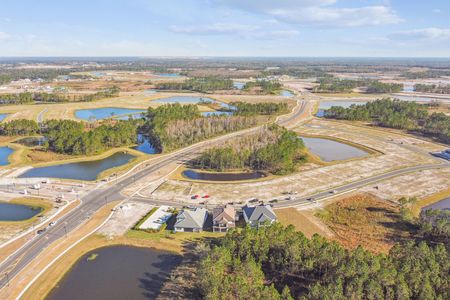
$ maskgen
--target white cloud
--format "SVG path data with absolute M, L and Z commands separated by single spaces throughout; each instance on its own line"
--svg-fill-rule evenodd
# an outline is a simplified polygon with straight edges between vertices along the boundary
M 196 35 L 235 35 L 240 36 L 245 38 L 268 39 L 278 39 L 291 38 L 300 34 L 297 30 L 267 30 L 261 26 L 253 25 L 242 24 L 232 23 L 215 23 L 213 24 L 204 25 L 188 26 L 177 26 L 175 25 L 170 27 L 170 30 L 177 33 L 180 33 Z
M 443 40 L 450 39 L 450 28 L 439 28 L 431 27 L 429 28 L 416 29 L 410 30 L 397 32 L 390 35 L 389 34 L 389 38 L 393 39 L 406 40 Z
M 215 34 L 231 34 L 247 32 L 251 32 L 259 29 L 259 27 L 252 25 L 237 24 L 231 23 L 217 23 L 213 24 L 206 25 L 186 26 L 178 26 L 174 25 L 169 28 L 174 32 L 180 33 L 195 34 L 202 34 L 206 35 Z
M 1 32 L 0 30 L 0 41 L 5 40 L 11 37 L 10 36 L 10 35 L 4 32 Z
M 305 25 L 334 26 L 342 26 L 346 27 L 359 26 L 391 24 L 396 24 L 404 21 L 388 6 L 370 6 L 351 8 L 334 7 L 333 4 L 336 4 L 337 0 L 262 0 L 258 1 L 242 0 L 215 0 L 215 3 L 232 8 L 266 15 L 282 22 Z
M 440 13 L 443 11 L 440 9 L 432 9 L 432 12 L 435 13 Z

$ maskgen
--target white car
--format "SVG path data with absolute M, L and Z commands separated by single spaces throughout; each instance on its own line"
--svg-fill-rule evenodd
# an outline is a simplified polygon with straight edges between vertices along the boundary
M 56 221 L 51 221 L 53 222 L 50 222 L 48 226 L 51 227 L 55 225 L 56 225 Z

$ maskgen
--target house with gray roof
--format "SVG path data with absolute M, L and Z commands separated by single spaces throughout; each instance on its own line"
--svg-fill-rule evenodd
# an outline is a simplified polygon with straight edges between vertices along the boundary
M 262 204 L 257 206 L 244 206 L 243 211 L 244 220 L 252 227 L 256 227 L 258 228 L 262 226 L 266 226 L 274 223 L 277 219 L 276 215 L 270 205 L 266 205 Z
M 184 210 L 179 213 L 176 218 L 176 221 L 174 225 L 174 230 L 177 232 L 201 232 L 203 229 L 205 223 L 208 216 L 208 211 L 203 208 L 197 208 L 193 210 Z

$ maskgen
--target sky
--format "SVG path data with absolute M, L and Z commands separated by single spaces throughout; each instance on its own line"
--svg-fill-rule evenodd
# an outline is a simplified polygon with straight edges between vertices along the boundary
M 219 0 L 17 0 L 0 0 L 0 56 L 236 56 L 289 57 L 450 57 L 450 0 Z

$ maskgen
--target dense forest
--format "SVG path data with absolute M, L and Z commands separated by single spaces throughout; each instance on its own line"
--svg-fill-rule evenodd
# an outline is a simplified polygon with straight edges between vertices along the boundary
M 110 148 L 128 146 L 135 143 L 137 138 L 137 131 L 136 124 L 132 121 L 118 121 L 114 124 L 105 124 L 90 130 L 86 131 L 83 123 L 70 120 L 50 120 L 43 123 L 41 131 L 46 139 L 45 147 L 54 152 L 75 155 L 90 155 L 100 153 Z
M 256 170 L 269 172 L 275 174 L 286 174 L 294 171 L 298 162 L 306 160 L 305 147 L 301 139 L 299 139 L 296 133 L 288 130 L 273 123 L 272 125 L 263 127 L 258 133 L 236 139 L 228 142 L 224 145 L 206 150 L 195 162 L 196 166 L 203 169 L 211 169 L 217 171 L 221 171 L 246 168 Z
M 276 115 L 286 113 L 288 112 L 288 104 L 285 102 L 280 102 L 276 103 L 272 102 L 250 103 L 242 102 L 233 102 L 228 105 L 233 108 L 234 115 L 250 116 L 259 115 Z
M 255 89 L 259 89 L 265 94 L 277 94 L 282 87 L 282 84 L 277 81 L 267 80 L 258 80 L 256 81 L 247 82 L 243 88 L 243 90 L 244 90 L 248 91 L 257 88 Z
M 32 120 L 20 119 L 18 120 L 14 120 L 7 122 L 1 123 L 0 126 L 0 133 L 1 135 L 12 136 L 19 136 L 34 135 L 40 132 L 40 129 L 38 123 Z
M 450 94 L 450 85 L 446 85 L 424 84 L 415 84 L 414 86 L 414 90 L 417 92 L 431 93 L 444 94 Z
M 187 90 L 201 92 L 206 92 L 220 90 L 228 90 L 233 89 L 233 80 L 217 77 L 203 77 L 201 78 L 194 78 L 181 82 L 165 82 L 156 84 L 156 89 L 161 90 Z
M 113 86 L 106 89 L 92 94 L 82 95 L 67 95 L 59 93 L 28 92 L 12 94 L 4 94 L 0 95 L 0 104 L 32 104 L 36 102 L 51 102 L 53 103 L 68 102 L 72 101 L 77 102 L 88 102 L 97 100 L 105 98 L 115 97 L 119 95 L 120 90 L 117 86 Z
M 362 299 L 450 299 L 450 277 L 449 220 L 445 219 L 446 224 L 436 227 L 433 222 L 426 222 L 422 227 L 422 234 L 413 240 L 407 241 L 393 247 L 387 255 L 382 254 L 376 255 L 359 247 L 353 250 L 347 250 L 335 242 L 330 242 L 315 234 L 310 240 L 300 232 L 295 231 L 293 226 L 284 227 L 277 223 L 271 226 L 258 229 L 246 228 L 242 230 L 232 230 L 221 240 L 218 246 L 214 247 L 200 263 L 197 280 L 201 291 L 206 299 Z
M 222 134 L 247 128 L 254 126 L 258 123 L 258 119 L 254 117 L 236 116 L 218 116 L 202 117 L 196 105 L 183 105 L 176 103 L 161 106 L 157 108 L 149 108 L 147 114 L 147 123 L 143 127 L 144 134 L 150 137 L 154 146 L 161 151 L 163 150 L 168 151 L 189 145 L 202 140 Z
M 146 124 L 142 128 L 143 133 L 151 139 L 153 145 L 159 150 L 169 151 L 178 148 L 187 146 L 197 142 L 223 134 L 255 126 L 260 123 L 262 117 L 256 116 L 237 115 L 233 116 L 216 116 L 202 117 L 198 109 L 197 105 L 183 105 L 176 103 L 160 106 L 157 108 L 148 108 Z
M 403 88 L 403 84 L 397 84 L 383 83 L 376 80 L 363 79 L 359 80 L 340 79 L 329 77 L 328 77 L 318 79 L 319 85 L 313 88 L 313 92 L 320 93 L 341 93 L 350 92 L 354 89 L 358 87 L 367 87 L 366 92 L 369 93 L 389 93 L 400 92 Z
M 341 93 L 350 92 L 355 88 L 367 85 L 368 81 L 364 80 L 339 79 L 331 77 L 324 77 L 318 79 L 319 85 L 313 88 L 313 92 L 318 93 Z
M 367 87 L 366 93 L 394 93 L 401 92 L 403 89 L 403 84 L 389 83 L 384 83 L 377 81 L 372 81 Z
M 434 137 L 443 142 L 450 143 L 450 117 L 442 113 L 434 113 L 429 116 L 426 106 L 413 102 L 394 100 L 388 98 L 374 101 L 359 106 L 353 105 L 349 108 L 333 107 L 325 111 L 325 117 L 329 118 L 349 120 L 370 121 L 379 126 L 401 129 L 419 131 L 426 135 Z

